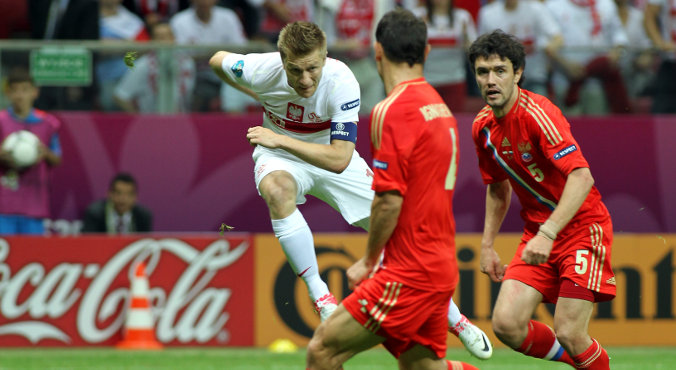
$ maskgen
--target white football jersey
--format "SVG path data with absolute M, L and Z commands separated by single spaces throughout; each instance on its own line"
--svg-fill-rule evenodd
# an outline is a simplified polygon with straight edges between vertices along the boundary
M 561 27 L 564 44 L 561 53 L 564 57 L 578 63 L 586 64 L 593 58 L 605 53 L 614 46 L 627 45 L 628 39 L 619 17 L 615 3 L 611 0 L 548 0 L 545 4 Z M 589 5 L 576 5 L 576 2 L 594 4 L 598 16 L 599 30 L 595 33 L 593 12 Z
M 479 35 L 498 29 L 515 36 L 523 43 L 526 49 L 526 67 L 525 72 L 526 78 L 536 81 L 546 81 L 549 73 L 548 60 L 543 50 L 553 37 L 561 34 L 560 28 L 544 4 L 537 0 L 519 0 L 515 9 L 507 10 L 503 1 L 497 1 L 487 4 L 480 9 L 478 20 L 479 26 Z
M 286 135 L 307 142 L 330 144 L 330 122 L 359 122 L 360 91 L 358 83 L 352 72 L 343 62 L 327 57 L 317 89 L 311 97 L 307 98 L 302 97 L 289 85 L 279 52 L 259 54 L 230 54 L 223 60 L 222 69 L 232 80 L 256 93 L 264 109 L 263 126 L 277 133 Z
M 433 15 L 433 23 L 427 22 L 428 36 L 428 41 L 432 47 L 425 64 L 424 71 L 424 77 L 431 85 L 439 85 L 466 82 L 466 57 L 465 50 L 477 37 L 477 30 L 470 13 L 461 8 L 455 8 L 453 12 L 453 26 L 448 15 Z M 415 15 L 424 19 L 427 12 L 426 7 L 419 7 L 413 10 Z

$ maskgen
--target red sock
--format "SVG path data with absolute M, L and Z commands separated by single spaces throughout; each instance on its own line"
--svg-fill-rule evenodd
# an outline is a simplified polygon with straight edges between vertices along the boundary
M 554 331 L 548 325 L 532 320 L 528 324 L 528 331 L 527 336 L 521 346 L 516 350 L 528 356 L 553 361 L 563 362 L 575 367 L 575 364 L 573 360 L 562 347 L 556 338 Z
M 448 370 L 479 370 L 478 368 L 470 364 L 465 363 L 457 361 L 453 361 L 447 360 L 447 362 Z
M 607 353 L 600 345 L 597 341 L 592 338 L 592 345 L 582 353 L 573 357 L 576 364 L 576 368 L 580 369 L 601 370 L 609 370 L 609 357 Z

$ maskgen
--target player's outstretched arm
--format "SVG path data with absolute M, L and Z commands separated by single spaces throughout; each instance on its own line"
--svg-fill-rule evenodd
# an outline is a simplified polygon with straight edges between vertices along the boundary
M 282 149 L 315 166 L 336 173 L 340 173 L 345 170 L 349 164 L 353 154 L 355 146 L 354 142 L 335 139 L 329 144 L 322 144 L 310 143 L 295 139 L 285 135 L 277 134 L 266 128 L 259 126 L 248 129 L 247 138 L 252 145 L 260 145 L 274 149 Z
M 229 85 L 252 97 L 257 100 L 259 100 L 257 94 L 251 90 L 238 84 L 227 76 L 223 70 L 222 65 L 223 61 L 230 53 L 226 51 L 218 51 L 210 58 L 209 63 L 210 66 L 216 75 L 223 81 Z
M 510 205 L 512 190 L 511 186 L 508 180 L 503 181 L 487 185 L 486 200 L 486 205 L 484 227 L 482 239 L 482 247 L 493 247 L 494 240 L 497 235 L 505 217 Z

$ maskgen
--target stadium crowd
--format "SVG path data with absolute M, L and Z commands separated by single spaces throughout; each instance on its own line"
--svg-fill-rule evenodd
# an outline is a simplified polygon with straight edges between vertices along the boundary
M 208 56 L 225 45 L 250 51 L 271 51 L 283 25 L 291 21 L 304 20 L 315 22 L 326 32 L 331 57 L 346 61 L 361 84 L 362 114 L 366 114 L 385 95 L 371 56 L 374 26 L 385 12 L 399 6 L 410 9 L 427 23 L 429 42 L 434 46 L 425 70 L 425 77 L 439 91 L 453 111 L 475 113 L 483 104 L 467 67 L 466 48 L 480 35 L 498 28 L 517 36 L 527 48 L 527 72 L 523 87 L 553 99 L 569 115 L 583 114 L 676 113 L 676 86 L 668 81 L 676 81 L 676 3 L 665 0 L 234 0 L 25 0 L 0 4 L 0 39 L 68 40 L 98 40 L 108 48 L 94 50 L 93 80 L 91 86 L 44 87 L 36 106 L 43 109 L 120 111 L 148 113 L 158 112 L 159 100 L 168 99 L 176 112 L 237 112 L 258 110 L 257 102 L 215 79 L 208 66 Z M 124 65 L 124 49 L 114 50 L 118 41 L 136 42 L 175 43 L 174 55 L 165 59 L 144 48 L 139 72 Z M 0 61 L 5 72 L 18 65 L 28 66 L 29 55 L 24 51 L 4 51 Z M 170 85 L 160 83 L 161 75 L 169 75 Z M 207 49 L 185 49 L 196 45 L 214 46 Z M 172 94 L 162 94 L 162 88 L 171 90 Z

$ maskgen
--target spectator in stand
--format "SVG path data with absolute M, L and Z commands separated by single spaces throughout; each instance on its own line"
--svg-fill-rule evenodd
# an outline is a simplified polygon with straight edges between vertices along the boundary
M 428 41 L 432 48 L 427 58 L 424 75 L 426 79 L 439 93 L 452 112 L 459 112 L 464 110 L 467 88 L 466 50 L 477 37 L 477 32 L 475 24 L 469 12 L 464 9 L 456 8 L 453 0 L 429 0 L 425 6 L 416 8 L 413 13 L 425 20 L 428 28 Z
M 317 9 L 318 23 L 326 33 L 327 43 L 331 51 L 331 57 L 338 59 L 346 63 L 352 71 L 360 85 L 361 105 L 360 110 L 361 114 L 368 114 L 375 105 L 385 98 L 384 86 L 373 61 L 371 47 L 373 43 L 375 27 L 380 19 L 386 12 L 395 8 L 395 2 L 391 0 L 339 0 L 335 1 L 323 1 Z
M 93 202 L 87 209 L 84 216 L 82 231 L 84 233 L 93 233 L 126 234 L 138 232 L 150 232 L 153 230 L 152 221 L 152 213 L 147 209 L 137 203 L 137 193 L 138 189 L 136 181 L 133 176 L 127 173 L 118 173 L 110 182 L 107 198 Z
M 65 0 L 61 1 L 49 0 L 28 0 L 28 13 L 31 38 L 49 40 L 99 40 L 99 2 L 95 0 Z M 92 110 L 95 106 L 96 86 L 92 85 L 85 87 L 74 86 L 62 87 L 42 87 L 38 99 L 35 103 L 36 107 L 49 110 L 55 109 L 66 110 Z M 15 3 L 23 3 L 19 2 L 11 2 L 13 7 Z
M 650 0 L 646 6 L 644 22 L 646 33 L 652 41 L 654 46 L 661 52 L 662 61 L 656 76 L 654 88 L 654 96 L 652 110 L 653 113 L 676 113 L 676 64 L 676 3 L 673 1 L 661 0 Z
M 628 94 L 619 70 L 619 59 L 629 41 L 620 21 L 615 3 L 611 0 L 548 0 L 545 4 L 558 23 L 562 31 L 563 45 L 560 49 L 548 50 L 556 68 L 553 78 L 555 92 L 563 102 L 564 111 L 570 114 L 606 114 L 609 108 L 612 113 L 620 114 L 631 112 Z M 598 82 L 602 84 L 603 92 L 599 89 Z
M 27 2 L 21 1 L 17 2 L 3 1 L 0 4 L 0 39 L 5 39 L 23 36 L 23 34 L 30 33 L 30 25 L 28 19 L 28 6 Z
M 144 20 L 147 28 L 150 29 L 155 24 L 162 21 L 167 21 L 175 14 L 189 7 L 189 0 L 123 0 L 123 5 L 132 12 Z
M 129 69 L 115 89 L 114 96 L 116 103 L 125 111 L 131 113 L 149 113 L 158 112 L 158 107 L 160 92 L 160 81 L 162 71 L 166 69 L 170 74 L 163 76 L 169 80 L 173 98 L 173 105 L 178 112 L 190 112 L 190 102 L 195 84 L 195 64 L 193 60 L 187 53 L 180 51 L 165 50 L 167 58 L 162 58 L 157 51 L 152 51 L 144 55 L 137 60 L 133 68 Z M 166 22 L 160 21 L 149 27 L 152 40 L 159 43 L 173 44 L 175 39 L 170 25 Z
M 100 0 L 100 38 L 103 43 L 113 44 L 122 41 L 146 41 L 150 38 L 145 28 L 143 20 L 121 5 L 122 0 Z M 113 94 L 115 87 L 119 81 L 127 71 L 127 67 L 124 62 L 122 51 L 105 51 L 96 65 L 95 71 L 99 87 L 99 103 L 102 109 L 108 111 L 116 110 L 117 108 L 114 101 Z
M 28 0 L 28 14 L 31 27 L 31 37 L 35 39 L 45 39 L 49 40 L 53 39 L 64 40 L 94 40 L 99 38 L 99 1 L 93 0 L 65 0 L 61 1 L 49 0 Z
M 44 235 L 43 219 L 50 217 L 50 182 L 51 170 L 61 163 L 61 148 L 58 134 L 61 124 L 55 117 L 43 111 L 34 108 L 33 104 L 38 96 L 39 92 L 28 72 L 22 69 L 11 71 L 7 79 L 5 92 L 11 104 L 9 108 L 0 112 L 0 142 L 10 134 L 20 130 L 30 131 L 40 139 L 38 161 L 30 167 L 18 168 L 8 152 L 0 149 L 0 234 L 7 235 L 21 234 Z
M 624 54 L 620 60 L 620 65 L 629 94 L 632 98 L 643 94 L 654 75 L 653 65 L 655 61 L 655 54 L 650 50 L 651 42 L 647 35 L 643 24 L 644 20 L 644 16 L 643 11 L 631 4 L 631 0 L 615 0 L 620 20 L 629 40 L 627 53 Z
M 527 55 L 525 60 L 528 67 L 524 72 L 526 76 L 521 85 L 526 89 L 541 95 L 548 95 L 548 84 L 550 69 L 548 58 L 545 52 L 546 48 L 551 53 L 562 45 L 561 29 L 543 3 L 537 0 L 505 0 L 503 1 L 495 1 L 482 7 L 479 13 L 479 34 L 484 34 L 499 29 L 515 36 L 524 44 Z
M 260 28 L 261 34 L 271 42 L 276 43 L 280 30 L 287 24 L 296 21 L 312 21 L 314 18 L 314 2 L 311 0 L 265 0 L 262 6 L 263 10 L 263 18 Z M 341 0 L 329 1 L 333 3 L 337 3 Z
M 237 13 L 242 22 L 245 34 L 250 39 L 256 39 L 262 36 L 260 34 L 261 10 L 265 0 L 220 0 L 220 5 L 227 8 L 231 9 Z
M 233 46 L 246 44 L 247 40 L 240 20 L 234 11 L 215 5 L 217 0 L 191 0 L 191 7 L 178 13 L 171 18 L 170 23 L 178 45 L 211 45 L 221 47 L 225 45 Z M 211 52 L 197 52 L 193 54 L 197 64 L 196 83 L 192 100 L 192 111 L 202 111 L 216 110 L 220 103 L 220 98 L 222 83 L 218 77 L 213 74 L 208 64 Z

